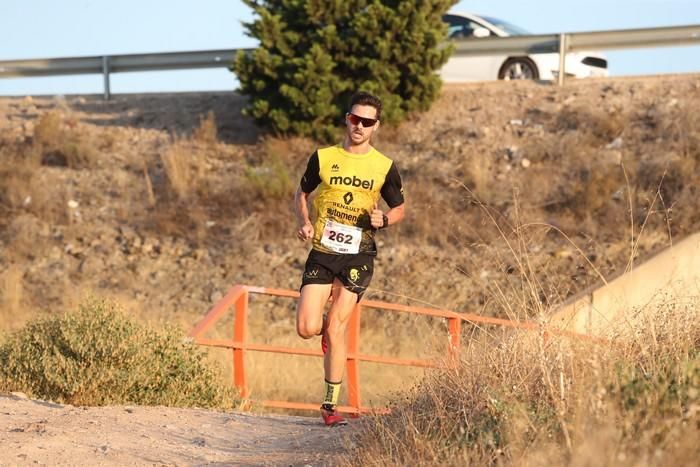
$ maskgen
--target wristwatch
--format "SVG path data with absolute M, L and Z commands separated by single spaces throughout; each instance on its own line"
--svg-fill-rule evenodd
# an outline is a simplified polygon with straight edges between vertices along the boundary
M 386 214 L 383 214 L 383 223 L 381 227 L 378 229 L 383 229 L 389 226 L 389 222 L 388 218 Z

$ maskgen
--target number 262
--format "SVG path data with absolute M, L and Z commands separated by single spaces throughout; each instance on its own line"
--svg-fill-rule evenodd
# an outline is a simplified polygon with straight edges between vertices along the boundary
M 329 238 L 331 241 L 335 241 L 341 243 L 347 244 L 351 244 L 353 239 L 352 235 L 345 234 L 338 232 L 333 231 L 329 231 Z

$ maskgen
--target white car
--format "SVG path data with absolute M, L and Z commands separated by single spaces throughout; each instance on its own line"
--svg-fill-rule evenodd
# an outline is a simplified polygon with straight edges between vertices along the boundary
M 554 80 L 558 77 L 559 57 L 558 53 L 545 53 L 520 56 L 499 55 L 469 56 L 452 56 L 439 72 L 444 82 L 458 82 L 502 79 L 507 80 L 519 79 Z M 496 18 L 465 13 L 449 12 L 443 16 L 443 21 L 447 23 L 449 28 L 448 37 L 452 39 L 463 38 L 471 38 L 476 39 L 493 36 L 503 37 L 530 34 L 523 29 Z M 567 76 L 578 77 L 608 77 L 608 64 L 605 56 L 596 52 L 571 52 L 566 55 L 565 71 Z

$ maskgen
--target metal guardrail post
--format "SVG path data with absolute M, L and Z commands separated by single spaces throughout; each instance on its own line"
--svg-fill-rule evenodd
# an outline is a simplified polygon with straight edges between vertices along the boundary
M 247 321 L 249 293 L 246 289 L 241 295 L 236 302 L 236 306 L 234 327 L 234 341 L 242 344 L 246 344 L 247 334 Z M 242 348 L 233 348 L 232 352 L 233 354 L 234 384 L 239 390 L 241 397 L 245 398 L 249 397 L 249 391 L 247 385 L 245 366 L 245 350 Z
M 359 362 L 357 358 L 359 351 L 360 327 L 360 323 L 361 305 L 358 303 L 355 307 L 349 319 L 348 326 L 348 347 L 347 345 L 348 356 L 346 368 L 347 369 L 348 389 L 348 405 L 355 408 L 360 409 L 361 405 L 360 380 L 359 375 Z
M 111 92 L 110 91 L 110 56 L 102 56 L 102 70 L 104 86 L 104 99 L 109 101 Z
M 568 45 L 568 38 L 567 34 L 563 33 L 559 37 L 559 60 L 558 83 L 559 86 L 563 86 L 565 80 L 566 68 L 566 56 Z

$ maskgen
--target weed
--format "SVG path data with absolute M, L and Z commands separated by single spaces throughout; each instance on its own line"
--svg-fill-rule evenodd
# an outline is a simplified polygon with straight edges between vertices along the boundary
M 245 171 L 245 176 L 249 189 L 250 193 L 255 199 L 260 198 L 266 201 L 278 201 L 284 199 L 289 199 L 293 190 L 291 178 L 282 158 L 276 153 L 267 153 L 260 165 L 247 167 Z
M 95 164 L 98 158 L 100 144 L 91 133 L 81 128 L 76 120 L 56 111 L 52 111 L 43 115 L 37 123 L 34 130 L 33 149 L 42 165 L 62 167 L 69 167 L 75 169 L 88 168 Z
M 357 449 L 347 459 L 348 464 L 383 459 L 382 464 L 463 465 L 466 459 L 473 463 L 542 463 L 542 457 L 556 463 L 590 458 L 595 465 L 624 460 L 634 464 L 653 457 L 665 465 L 680 465 L 691 460 L 692 453 L 684 439 L 697 439 L 700 401 L 700 354 L 697 347 L 700 330 L 695 321 L 690 328 L 668 327 L 664 321 L 656 323 L 658 329 L 670 332 L 667 339 L 654 348 L 634 343 L 650 343 L 652 336 L 643 331 L 636 342 L 617 341 L 611 348 L 589 343 L 556 340 L 544 345 L 522 335 L 500 336 L 470 344 L 458 368 L 434 373 L 395 407 L 391 415 L 373 420 L 361 436 Z M 594 451 L 586 441 L 602 432 L 618 434 L 600 440 Z M 686 316 L 695 305 L 676 307 L 674 318 Z M 624 453 L 624 457 L 608 458 L 609 452 Z
M 216 120 L 213 111 L 209 111 L 206 117 L 200 117 L 200 123 L 193 133 L 193 139 L 200 143 L 208 145 L 215 145 L 218 141 L 218 133 Z
M 196 194 L 201 182 L 201 177 L 203 172 L 202 161 L 199 159 L 204 156 L 196 151 L 192 144 L 186 140 L 179 139 L 173 142 L 164 152 L 160 153 L 160 157 L 168 180 L 170 189 L 175 193 L 178 198 L 185 200 L 191 198 Z

